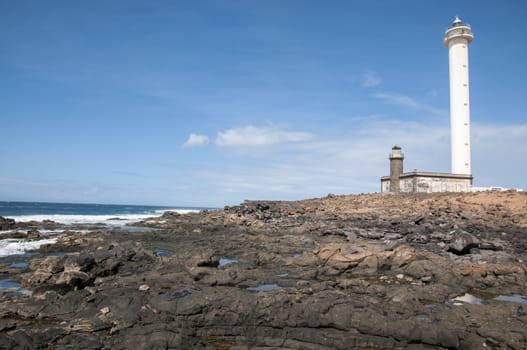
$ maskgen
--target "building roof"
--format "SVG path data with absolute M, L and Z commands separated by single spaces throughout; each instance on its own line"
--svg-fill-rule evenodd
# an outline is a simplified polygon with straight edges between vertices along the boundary
M 408 172 L 404 173 L 399 176 L 400 179 L 407 178 L 416 177 L 439 178 L 462 179 L 473 180 L 473 175 L 461 174 L 446 173 L 434 172 L 424 172 L 414 170 L 416 171 Z M 390 180 L 390 176 L 383 176 L 380 181 L 385 181 Z

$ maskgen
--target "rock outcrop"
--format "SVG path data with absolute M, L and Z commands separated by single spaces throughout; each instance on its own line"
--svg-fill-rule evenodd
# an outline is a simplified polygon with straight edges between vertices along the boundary
M 10 230 L 15 228 L 16 227 L 15 222 L 15 220 L 7 218 L 0 216 L 0 231 L 6 230 Z
M 0 300 L 0 348 L 37 348 L 41 347 L 103 349 L 168 349 L 175 348 L 220 349 L 527 349 L 527 279 L 527 195 L 511 193 L 413 195 L 409 194 L 338 196 L 294 202 L 247 202 L 220 210 L 182 215 L 171 213 L 140 223 L 158 229 L 141 231 L 98 231 L 83 235 L 70 234 L 61 238 L 54 250 L 68 252 L 58 256 L 36 256 L 29 265 L 30 273 L 19 278 L 30 293 Z

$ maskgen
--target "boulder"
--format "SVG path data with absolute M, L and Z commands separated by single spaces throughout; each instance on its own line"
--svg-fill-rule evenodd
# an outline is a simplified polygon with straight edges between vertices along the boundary
M 0 230 L 10 230 L 15 228 L 16 227 L 15 220 L 7 218 L 0 216 Z
M 449 251 L 455 254 L 460 255 L 468 254 L 472 248 L 478 248 L 480 243 L 479 239 L 473 235 L 465 231 L 461 230 L 455 230 L 453 238 L 448 247 L 448 251 Z
M 199 254 L 192 257 L 189 261 L 188 266 L 191 267 L 218 267 L 220 258 L 216 255 L 215 255 L 213 251 L 208 249 L 204 251 Z

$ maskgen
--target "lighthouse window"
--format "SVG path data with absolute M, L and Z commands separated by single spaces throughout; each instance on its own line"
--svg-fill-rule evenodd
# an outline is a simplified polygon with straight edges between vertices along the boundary
M 465 68 L 468 66 L 465 64 L 461 65 Z
M 468 103 L 464 103 L 465 106 L 468 106 Z
M 462 48 L 466 48 L 466 45 L 462 45 Z
M 469 85 L 465 83 L 462 85 L 465 86 L 465 87 Z

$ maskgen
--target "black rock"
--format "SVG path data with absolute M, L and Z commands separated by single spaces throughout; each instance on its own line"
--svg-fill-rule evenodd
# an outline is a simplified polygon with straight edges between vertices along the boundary
M 8 230 L 13 229 L 16 227 L 15 220 L 7 218 L 1 217 L 0 215 L 0 230 Z
M 470 250 L 474 248 L 479 248 L 480 242 L 478 238 L 471 234 L 465 231 L 461 230 L 457 230 L 454 234 L 453 238 L 449 246 L 448 251 L 458 255 L 462 255 L 470 253 Z

